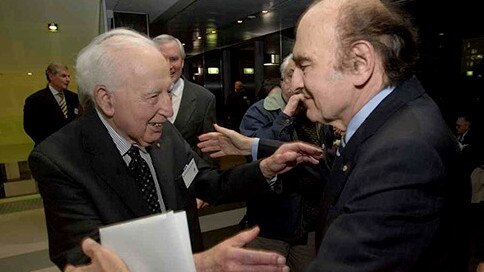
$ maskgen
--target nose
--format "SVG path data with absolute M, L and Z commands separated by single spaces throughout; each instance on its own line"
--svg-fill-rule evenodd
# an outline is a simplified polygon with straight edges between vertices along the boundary
M 301 69 L 296 67 L 293 73 L 291 81 L 291 90 L 292 90 L 297 93 L 302 91 L 304 88 L 303 78 Z
M 167 118 L 172 117 L 173 115 L 173 111 L 171 95 L 169 93 L 165 92 L 161 94 L 160 94 L 158 115 L 159 114 L 162 115 Z

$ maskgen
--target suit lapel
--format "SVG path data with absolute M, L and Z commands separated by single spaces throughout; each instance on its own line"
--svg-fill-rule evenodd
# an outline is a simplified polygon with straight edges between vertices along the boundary
M 97 115 L 96 111 L 92 109 L 82 115 L 83 129 L 82 133 L 83 147 L 90 156 L 90 164 L 93 170 L 100 179 L 108 184 L 131 210 L 137 216 L 149 215 L 150 213 L 147 208 L 133 178 L 129 174 L 126 165 L 108 132 Z
M 184 86 L 183 95 L 180 104 L 179 110 L 176 119 L 174 123 L 175 127 L 180 131 L 192 128 L 188 128 L 191 117 L 195 110 L 197 106 L 197 98 L 192 89 L 191 84 L 188 80 L 184 79 Z
M 175 185 L 173 173 L 174 165 L 175 161 L 168 155 L 171 154 L 170 150 L 173 150 L 170 143 L 170 139 L 165 136 L 166 129 L 163 129 L 163 133 L 161 138 L 157 144 L 149 148 L 148 151 L 150 154 L 153 164 L 158 180 L 162 194 L 163 200 L 167 209 L 175 209 L 177 206 L 177 195 Z
M 63 120 L 65 119 L 64 115 L 59 105 L 59 104 L 49 88 L 50 87 L 46 87 L 44 90 L 44 95 L 46 103 L 46 108 L 51 109 L 52 109 L 53 112 L 55 112 L 57 118 Z

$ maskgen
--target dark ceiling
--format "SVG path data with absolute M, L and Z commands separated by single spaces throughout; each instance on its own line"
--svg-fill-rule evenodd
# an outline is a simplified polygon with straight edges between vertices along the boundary
M 285 29 L 293 27 L 301 14 L 312 2 L 312 0 L 247 0 L 243 1 L 225 0 L 214 0 L 192 1 L 180 0 L 156 19 L 150 25 L 150 35 L 154 36 L 164 33 L 172 35 L 178 38 L 184 43 L 188 55 L 193 55 L 217 48 L 228 46 Z M 263 14 L 262 10 L 267 10 L 268 14 Z M 237 23 L 237 20 L 242 20 L 242 23 Z

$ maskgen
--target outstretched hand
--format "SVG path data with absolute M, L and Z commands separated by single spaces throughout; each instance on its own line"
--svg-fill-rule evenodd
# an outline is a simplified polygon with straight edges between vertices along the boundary
M 240 233 L 228 239 L 208 250 L 194 255 L 195 267 L 198 272 L 213 271 L 250 271 L 273 272 L 271 271 L 286 272 L 290 270 L 285 264 L 286 258 L 276 253 L 264 251 L 242 248 L 257 236 L 260 228 L 256 227 Z
M 228 155 L 251 155 L 251 144 L 253 139 L 236 132 L 236 131 L 225 128 L 214 124 L 215 132 L 211 132 L 203 134 L 198 137 L 200 141 L 197 145 L 203 153 L 208 153 L 212 152 L 209 157 L 216 158 Z
M 294 143 L 287 143 L 278 148 L 275 153 L 271 156 L 261 161 L 260 166 L 261 171 L 263 175 L 267 178 L 273 178 L 275 175 L 283 173 L 288 171 L 295 167 L 297 164 L 305 162 L 314 164 L 318 164 L 324 153 L 322 149 L 313 145 L 301 142 L 296 142 Z

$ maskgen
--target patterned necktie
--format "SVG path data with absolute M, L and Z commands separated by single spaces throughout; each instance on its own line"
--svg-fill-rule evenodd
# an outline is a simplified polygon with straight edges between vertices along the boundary
M 131 158 L 131 160 L 128 166 L 131 174 L 135 179 L 138 187 L 141 192 L 143 197 L 146 202 L 151 213 L 160 213 L 161 211 L 160 204 L 158 200 L 157 193 L 155 187 L 154 181 L 147 162 L 140 156 L 139 152 L 139 148 L 135 146 L 131 146 L 127 153 Z
M 58 96 L 60 97 L 59 105 L 66 119 L 68 118 L 68 114 L 67 107 L 64 94 L 62 92 L 58 92 Z

